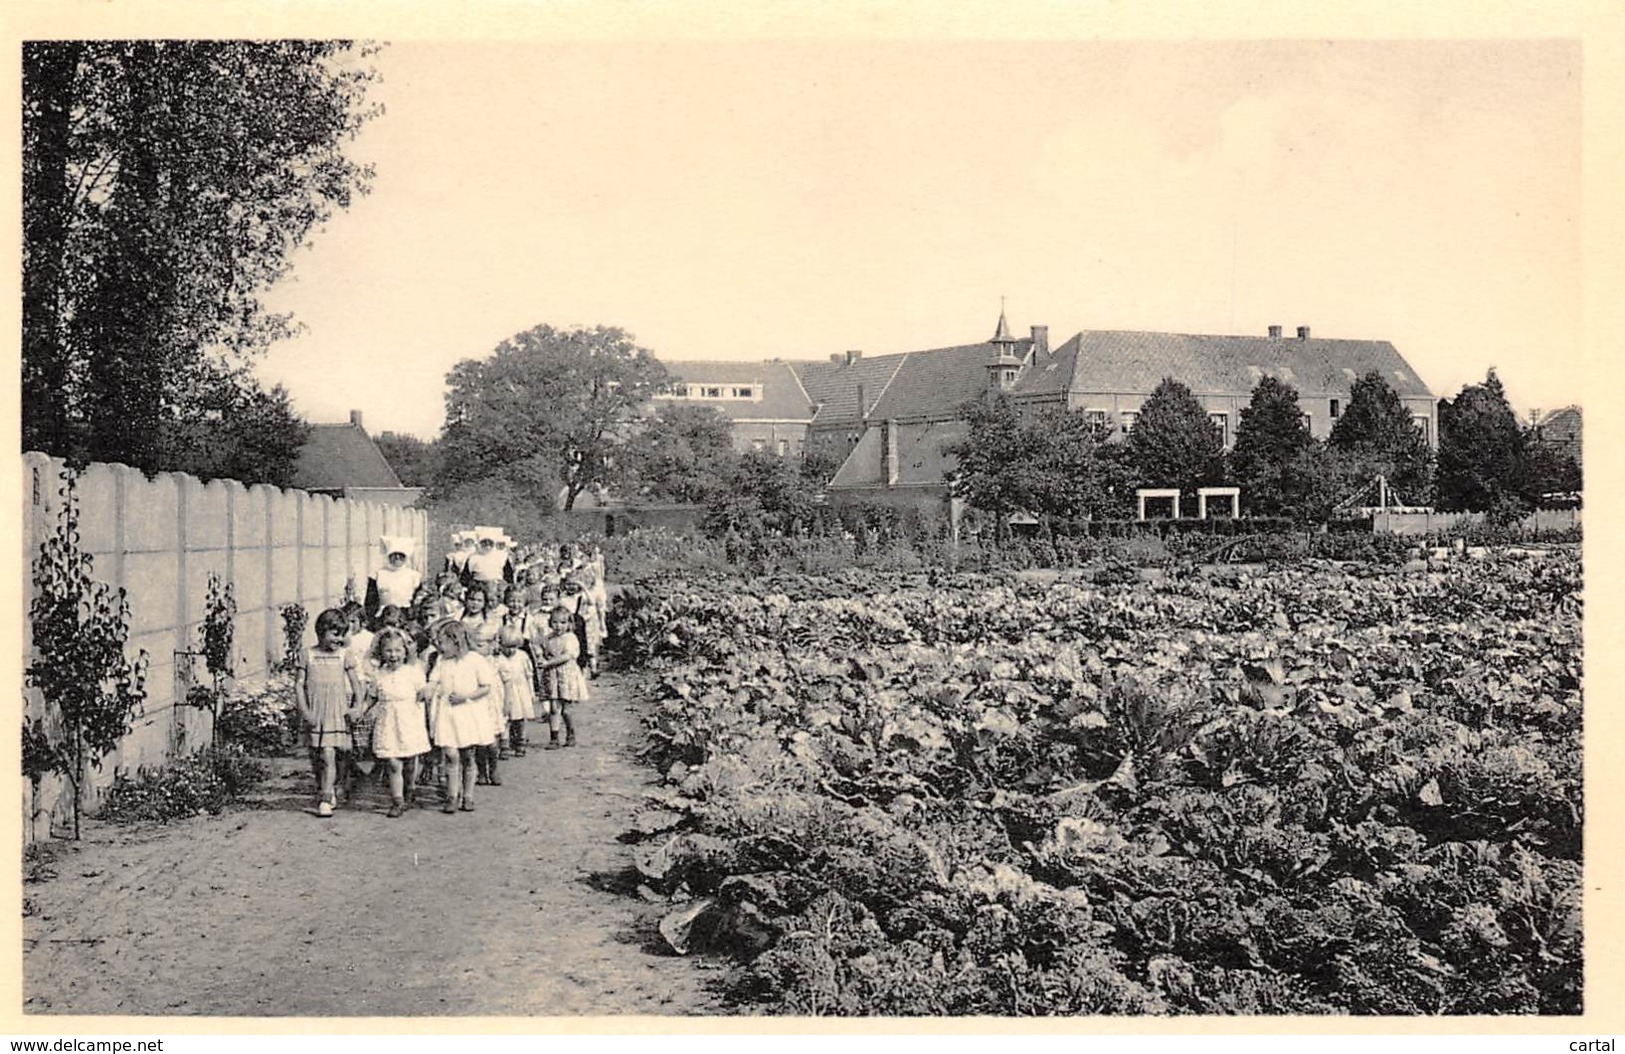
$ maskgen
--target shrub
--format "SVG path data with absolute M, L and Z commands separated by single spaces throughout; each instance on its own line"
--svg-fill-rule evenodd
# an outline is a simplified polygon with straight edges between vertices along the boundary
M 142 822 L 164 823 L 196 815 L 220 813 L 227 804 L 267 777 L 269 768 L 245 754 L 240 746 L 233 745 L 206 749 L 154 769 L 139 768 L 133 777 L 120 772 L 104 798 L 102 818 L 109 822 L 123 824 Z
M 251 691 L 234 693 L 224 699 L 216 725 L 217 738 L 221 744 L 241 748 L 246 754 L 257 757 L 286 756 L 292 751 L 294 744 L 290 714 L 294 712 L 291 683 L 277 681 Z

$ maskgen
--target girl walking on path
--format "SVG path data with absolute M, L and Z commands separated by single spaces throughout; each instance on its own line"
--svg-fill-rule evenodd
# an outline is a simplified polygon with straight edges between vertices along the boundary
M 428 684 L 422 667 L 411 661 L 411 640 L 402 629 L 386 628 L 379 632 L 373 646 L 372 658 L 375 666 L 370 683 L 375 718 L 373 746 L 374 754 L 388 763 L 392 805 L 386 815 L 391 818 L 399 817 L 405 810 L 405 789 L 413 778 L 414 760 L 431 749 L 425 718 L 425 706 L 435 692 Z
M 326 609 L 318 616 L 315 625 L 317 644 L 314 649 L 303 650 L 293 674 L 295 698 L 305 730 L 305 737 L 318 787 L 317 816 L 332 817 L 335 804 L 334 785 L 339 752 L 349 752 L 353 744 L 346 719 L 354 715 L 362 694 L 355 658 L 346 648 L 348 621 L 344 613 L 337 609 Z
M 524 733 L 525 722 L 534 718 L 535 672 L 532 659 L 524 647 L 524 638 L 515 627 L 505 627 L 500 638 L 500 652 L 495 661 L 502 684 L 505 703 L 504 716 L 508 744 L 514 757 L 526 757 Z
M 580 644 L 575 631 L 575 618 L 568 607 L 561 605 L 553 609 L 550 617 L 549 632 L 542 642 L 540 672 L 544 694 L 548 700 L 550 739 L 546 749 L 560 749 L 560 731 L 566 732 L 563 746 L 574 746 L 576 742 L 574 725 L 569 711 L 572 704 L 588 699 L 588 686 L 579 662 Z
M 432 719 L 435 744 L 441 748 L 447 782 L 447 794 L 443 812 L 473 811 L 472 791 L 476 774 L 473 757 L 475 748 L 495 739 L 488 696 L 497 688 L 495 675 L 486 658 L 471 650 L 468 629 L 459 622 L 449 620 L 438 623 L 433 632 L 438 655 L 430 680 L 435 688 Z

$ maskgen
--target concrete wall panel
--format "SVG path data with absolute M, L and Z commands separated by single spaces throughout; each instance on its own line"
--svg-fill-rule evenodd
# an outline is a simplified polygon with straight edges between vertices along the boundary
M 81 476 L 77 485 L 79 501 L 79 526 L 81 547 L 97 556 L 96 571 L 99 576 L 111 574 L 109 558 L 115 550 L 116 523 L 118 515 L 116 498 L 117 474 L 112 465 L 92 464 Z
M 134 480 L 127 480 L 125 533 L 127 552 L 148 552 L 173 550 L 177 544 L 177 524 L 179 476 L 163 473 L 150 480 L 141 480 L 138 486 Z

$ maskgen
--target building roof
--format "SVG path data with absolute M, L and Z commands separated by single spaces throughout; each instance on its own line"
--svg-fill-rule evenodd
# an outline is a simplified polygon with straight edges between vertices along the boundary
M 779 360 L 738 361 L 716 360 L 682 360 L 664 362 L 675 382 L 737 386 L 746 384 L 760 389 L 761 399 L 707 399 L 691 397 L 676 401 L 686 404 L 710 407 L 735 420 L 811 421 L 815 407 L 800 379 L 789 363 Z
M 300 450 L 293 474 L 292 487 L 309 491 L 329 491 L 358 488 L 402 489 L 401 482 L 372 439 L 360 424 L 353 420 L 342 424 L 313 424 L 307 440 Z
M 946 448 L 964 440 L 969 434 L 969 424 L 958 420 L 930 422 L 907 437 L 900 437 L 896 485 L 941 485 L 957 464 L 955 459 L 945 452 Z M 864 433 L 829 484 L 831 490 L 883 487 L 883 428 L 873 423 Z
M 1538 421 L 1539 435 L 1544 441 L 1563 442 L 1578 441 L 1582 430 L 1581 408 L 1576 404 L 1545 413 Z
M 1041 367 L 1019 380 L 1013 395 L 1047 394 L 1056 389 L 1057 377 L 1067 375 L 1062 383 L 1073 392 L 1151 393 L 1163 378 L 1173 377 L 1197 393 L 1249 393 L 1264 376 L 1276 376 L 1307 396 L 1347 394 L 1356 378 L 1374 370 L 1402 397 L 1431 398 L 1433 394 L 1388 341 L 1311 338 L 1197 335 L 1124 331 L 1082 331 L 1054 351 L 1055 368 Z
M 848 362 L 844 358 L 839 362 L 814 362 L 798 364 L 798 375 L 818 409 L 813 421 L 813 427 L 835 427 L 858 424 L 857 392 L 862 386 L 866 414 L 871 411 L 895 376 L 908 353 L 869 357 L 859 357 Z
M 895 377 L 871 412 L 872 417 L 880 419 L 910 420 L 955 418 L 965 405 L 984 394 L 989 382 L 987 367 L 1000 360 L 1001 352 L 1008 348 L 1019 360 L 1029 356 L 1032 338 L 1020 338 L 1005 344 L 987 342 L 912 353 L 906 356 Z

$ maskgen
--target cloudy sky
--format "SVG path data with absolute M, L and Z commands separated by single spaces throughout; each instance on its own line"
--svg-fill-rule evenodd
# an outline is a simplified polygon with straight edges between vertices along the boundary
M 354 152 L 377 166 L 376 188 L 319 234 L 270 303 L 299 316 L 307 332 L 270 353 L 261 373 L 289 387 L 302 414 L 323 422 L 363 409 L 368 427 L 434 435 L 442 420 L 445 371 L 533 324 L 622 326 L 663 359 L 820 358 L 851 347 L 875 354 L 969 342 L 990 336 L 1004 295 L 1013 327 L 1048 324 L 1054 343 L 1090 327 L 1262 335 L 1269 324 L 1310 325 L 1316 335 L 1391 340 L 1441 396 L 1497 368 L 1519 410 L 1580 402 L 1580 48 L 1574 41 L 813 42 L 617 41 L 557 43 L 393 42 L 377 59 L 386 114 L 365 130 Z

